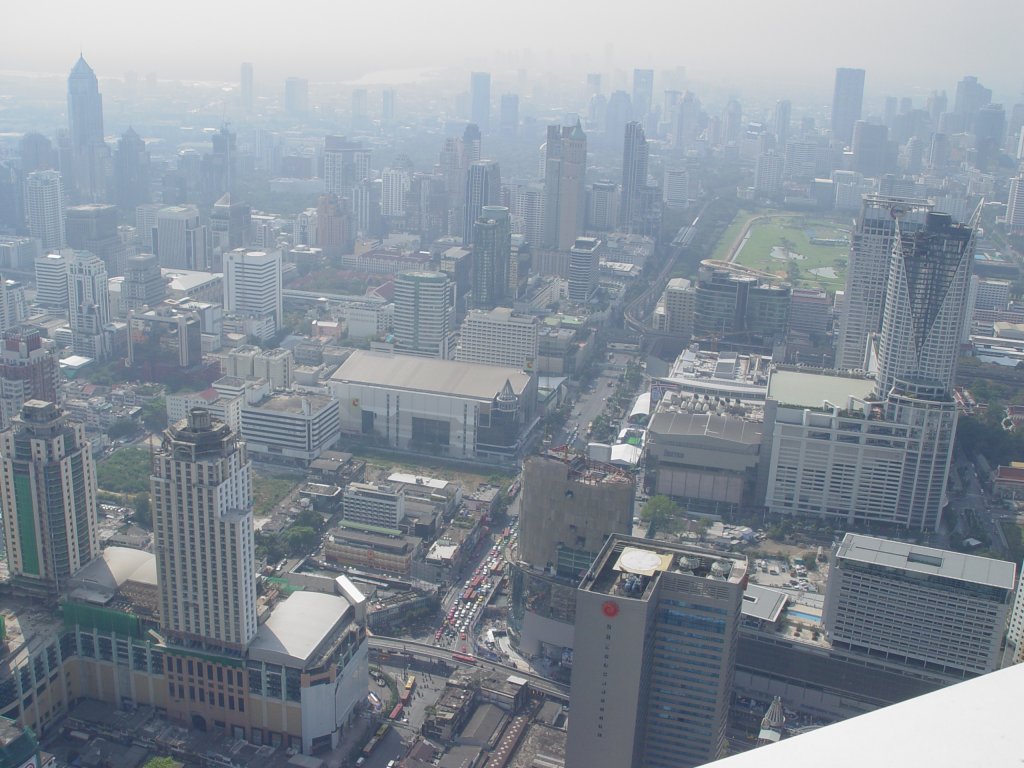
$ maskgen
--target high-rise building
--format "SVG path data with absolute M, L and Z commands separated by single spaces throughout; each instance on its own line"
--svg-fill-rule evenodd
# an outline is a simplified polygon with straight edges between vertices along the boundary
M 662 190 L 662 202 L 669 207 L 684 208 L 696 197 L 696 180 L 692 175 L 688 167 L 673 167 L 665 166 Z
M 353 90 L 351 98 L 351 115 L 352 113 L 351 126 L 354 131 L 360 131 L 367 130 L 370 126 L 369 104 L 368 93 L 365 88 L 357 88 Z
M 1017 235 L 1024 234 L 1024 174 L 1020 174 L 1010 180 L 1006 217 L 1006 225 L 1011 234 Z
M 213 419 L 207 410 L 192 409 L 185 420 L 166 429 L 161 446 L 153 455 L 151 483 L 157 573 L 160 590 L 160 614 L 163 631 L 171 642 L 230 650 L 244 651 L 257 632 L 252 493 L 252 469 L 245 445 L 227 425 Z
M 836 72 L 831 121 L 833 144 L 845 147 L 852 142 L 854 124 L 861 118 L 862 110 L 865 75 L 864 69 L 837 68 Z
M 959 127 L 965 131 L 970 130 L 974 115 L 981 109 L 991 103 L 992 91 L 981 84 L 976 76 L 966 76 L 957 83 L 953 112 L 963 118 L 963 122 Z
M 110 351 L 106 333 L 110 321 L 109 302 L 108 273 L 104 262 L 90 251 L 74 251 L 67 262 L 70 324 L 72 332 L 72 347 L 75 354 L 104 361 L 109 355 Z
M 489 72 L 472 72 L 470 76 L 470 93 L 471 111 L 470 116 L 471 122 L 477 125 L 482 132 L 486 133 L 489 129 L 489 122 L 491 105 L 490 100 L 490 93 L 491 77 Z
M 355 188 L 364 180 L 371 177 L 371 149 L 365 149 L 360 142 L 352 141 L 340 136 L 326 136 L 324 148 L 324 175 L 325 191 L 329 194 L 335 194 L 341 196 L 351 196 Z
M 754 189 L 756 193 L 769 196 L 779 195 L 783 189 L 784 157 L 774 151 L 769 151 L 759 155 L 755 169 L 754 182 Z
M 683 278 L 672 278 L 668 282 L 654 314 L 654 324 L 656 330 L 680 336 L 685 340 L 693 335 L 696 306 L 696 290 L 690 280 Z
M 44 250 L 58 250 L 66 245 L 64 213 L 65 201 L 62 177 L 59 172 L 50 170 L 31 172 L 25 179 L 25 211 L 30 236 L 40 239 Z
M 789 100 L 784 99 L 776 102 L 773 113 L 773 125 L 772 125 L 776 140 L 776 147 L 780 149 L 785 148 L 790 136 L 790 130 L 792 105 Z
M 711 341 L 721 350 L 770 354 L 775 344 L 783 340 L 787 333 L 791 286 L 771 284 L 732 265 L 728 268 L 705 262 L 700 265 L 695 297 L 694 336 Z
M 221 254 L 229 250 L 248 246 L 250 241 L 251 217 L 251 207 L 243 202 L 233 200 L 230 193 L 226 193 L 214 203 L 210 219 L 210 241 L 211 248 L 219 250 Z
M 584 304 L 590 301 L 597 289 L 601 240 L 590 237 L 580 237 L 575 239 L 570 251 L 568 274 L 568 297 L 570 301 L 580 304 Z
M 35 272 L 36 292 L 34 304 L 50 309 L 67 311 L 69 305 L 68 300 L 68 282 L 67 259 L 64 255 L 52 253 L 38 256 L 35 260 Z
M 852 232 L 844 300 L 839 322 L 839 329 L 836 353 L 836 368 L 848 370 L 865 370 L 869 337 L 881 328 L 897 215 L 906 233 L 913 226 L 923 226 L 925 214 L 932 208 L 928 202 L 871 195 L 864 198 L 858 218 Z
M 455 308 L 455 285 L 446 273 L 438 272 L 413 272 L 397 275 L 394 281 L 393 301 L 394 305 L 393 332 L 395 339 L 395 350 L 402 353 L 448 360 L 454 355 Z
M 501 96 L 499 120 L 499 125 L 501 133 L 506 135 L 513 136 L 517 133 L 519 122 L 519 96 L 514 93 L 506 93 Z
M 282 256 L 280 251 L 253 251 L 242 248 L 224 254 L 224 311 L 237 317 L 255 319 L 263 321 L 260 327 L 265 327 L 270 333 L 265 335 L 269 341 L 283 326 L 283 309 Z
M 0 279 L 0 332 L 4 332 L 11 328 L 20 325 L 28 313 L 28 309 L 24 285 L 20 282 L 12 280 L 4 280 Z
M 240 104 L 242 111 L 247 113 L 252 111 L 253 107 L 253 64 L 249 62 L 243 62 L 240 67 Z
M 508 208 L 494 205 L 484 205 L 473 225 L 472 289 L 471 306 L 478 309 L 491 309 L 505 302 L 508 290 L 508 272 L 511 255 L 511 233 L 509 212 Z
M 157 255 L 162 267 L 205 271 L 208 267 L 208 259 L 206 226 L 200 223 L 200 215 L 198 209 L 192 205 L 164 207 L 158 212 L 156 218 L 156 241 Z
M 307 79 L 296 77 L 289 77 L 285 80 L 284 89 L 284 112 L 291 117 L 301 118 L 306 116 L 309 107 L 308 96 L 309 85 Z
M 620 204 L 620 224 L 627 229 L 632 229 L 638 226 L 644 214 L 641 207 L 641 191 L 647 184 L 649 151 L 643 127 L 639 122 L 629 122 L 625 128 L 623 151 L 623 165 Z
M 382 182 L 381 215 L 387 217 L 405 217 L 407 197 L 412 185 L 410 172 L 404 168 L 385 168 L 381 175 Z
M 852 141 L 852 170 L 869 177 L 877 177 L 886 172 L 888 164 L 888 128 L 884 125 L 874 124 L 859 120 L 854 123 Z
M 320 196 L 317 209 L 317 238 L 316 245 L 321 248 L 325 256 L 332 258 L 338 258 L 346 253 L 351 253 L 355 238 L 355 230 L 352 212 L 352 202 L 346 197 L 340 197 L 332 192 Z M 359 192 L 361 188 L 357 188 L 356 200 L 360 198 Z
M 587 139 L 578 119 L 574 126 L 548 126 L 545 161 L 545 235 L 543 244 L 546 248 L 563 251 L 571 248 L 576 238 L 583 232 L 586 206 L 585 177 L 586 171 Z
M 83 425 L 70 421 L 55 403 L 28 399 L 11 427 L 0 433 L 0 497 L 9 571 L 15 587 L 33 594 L 53 595 L 64 590 L 71 575 L 90 562 L 99 551 L 95 467 L 90 443 L 86 439 Z
M 125 215 L 133 214 L 137 206 L 148 203 L 151 199 L 150 184 L 150 159 L 145 142 L 132 127 L 127 130 L 120 138 L 114 156 L 114 182 L 117 205 Z
M 51 170 L 57 167 L 57 154 L 50 139 L 38 132 L 28 132 L 23 135 L 18 146 L 19 168 L 23 174 L 41 170 Z
M 994 671 L 1000 666 L 1002 637 L 1013 600 L 1016 570 L 1014 563 L 847 532 L 832 556 L 822 621 L 833 648 L 855 651 L 891 662 L 934 671 L 954 677 L 972 677 Z
M 381 119 L 383 123 L 388 124 L 394 122 L 396 115 L 395 102 L 396 104 L 396 90 L 389 88 L 382 90 L 382 104 Z
M 587 218 L 586 224 L 589 230 L 600 232 L 613 231 L 618 223 L 618 206 L 619 202 L 618 185 L 614 182 L 605 180 L 595 182 L 591 185 L 588 195 Z
M 498 163 L 492 160 L 473 161 L 469 166 L 466 177 L 464 201 L 465 209 L 464 214 L 463 245 L 472 245 L 475 241 L 475 222 L 480 217 L 485 206 L 499 206 L 501 202 L 501 186 L 500 169 Z
M 66 211 L 66 239 L 68 247 L 77 250 L 88 251 L 99 257 L 106 267 L 109 276 L 118 276 L 124 273 L 128 256 L 134 254 L 135 246 L 124 242 L 118 230 L 118 211 L 115 205 L 93 203 L 68 207 Z
M 745 556 L 612 534 L 583 578 L 577 592 L 571 691 L 573 710 L 566 745 L 566 765 L 594 768 L 684 768 L 707 763 L 723 757 L 743 598 L 748 576 Z
M 162 275 L 157 257 L 152 254 L 143 254 L 129 258 L 121 288 L 121 308 L 126 316 L 133 311 L 140 311 L 143 307 L 154 308 L 167 297 L 167 281 Z
M 654 71 L 650 69 L 633 69 L 633 87 L 632 98 L 633 116 L 637 121 L 646 122 L 651 111 L 654 85 Z
M 102 200 L 105 192 L 108 152 L 104 140 L 102 102 L 95 73 L 81 55 L 68 77 L 68 126 L 72 165 L 72 184 L 75 198 L 87 202 L 97 202 Z
M 0 425 L 5 429 L 11 426 L 13 418 L 20 412 L 25 402 L 32 400 L 41 400 L 47 402 L 57 402 L 57 385 L 60 377 L 58 358 L 49 340 L 45 346 L 38 330 L 28 327 L 17 327 L 6 331 L 3 336 L 3 345 L 0 349 Z
M 534 370 L 538 354 L 539 321 L 535 316 L 516 313 L 508 307 L 498 307 L 490 311 L 470 310 L 460 328 L 459 342 L 455 359 L 461 362 L 468 362 L 529 370 Z

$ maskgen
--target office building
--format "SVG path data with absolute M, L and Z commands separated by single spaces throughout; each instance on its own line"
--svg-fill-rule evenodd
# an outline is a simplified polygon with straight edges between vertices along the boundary
M 251 456 L 260 461 L 294 467 L 306 468 L 337 441 L 340 432 L 338 404 L 333 398 L 322 394 L 308 393 L 297 394 L 277 393 L 266 396 L 255 402 L 242 402 L 240 413 L 240 433 Z
M 233 377 L 243 380 L 265 380 L 272 390 L 290 390 L 294 383 L 294 375 L 295 361 L 293 353 L 289 349 L 277 348 L 262 349 L 252 345 L 245 345 L 231 349 L 222 361 L 222 365 L 225 376 Z
M 499 125 L 501 133 L 506 135 L 513 136 L 517 134 L 519 122 L 519 94 L 511 93 L 502 94 L 500 104 Z
M 701 263 L 698 273 L 694 327 L 694 335 L 702 339 L 713 340 L 719 349 L 730 349 L 736 351 L 770 353 L 776 342 L 784 339 L 787 330 L 791 288 L 786 284 L 774 285 L 739 266 L 706 261 Z
M 687 167 L 664 167 L 662 202 L 669 207 L 678 208 L 686 208 L 697 195 L 697 182 Z
M 671 278 L 668 282 L 661 298 L 655 310 L 652 318 L 655 330 L 679 336 L 686 340 L 693 334 L 696 305 L 696 290 L 691 281 L 684 278 Z
M 240 201 L 233 200 L 230 193 L 226 193 L 214 203 L 210 218 L 210 247 L 221 253 L 234 249 L 247 247 L 250 242 L 251 218 L 251 209 L 249 205 Z
M 354 244 L 356 231 L 350 198 L 337 196 L 334 192 L 320 196 L 317 209 L 317 239 L 316 244 L 328 258 L 336 259 L 347 253 L 351 253 Z
M 851 169 L 867 177 L 879 177 L 888 170 L 888 155 L 889 151 L 888 134 L 888 128 L 884 125 L 873 124 L 859 119 L 854 125 L 852 139 L 852 158 Z
M 223 300 L 225 313 L 242 318 L 250 318 L 263 321 L 261 326 L 270 331 L 265 340 L 272 339 L 283 326 L 282 259 L 280 251 L 252 251 L 241 248 L 226 253 L 223 258 L 224 265 Z
M 294 118 L 304 118 L 308 112 L 309 104 L 309 85 L 307 79 L 296 77 L 287 77 L 284 84 L 284 110 L 287 115 Z
M 564 251 L 572 247 L 575 238 L 583 233 L 586 202 L 585 183 L 587 144 L 586 136 L 578 119 L 573 127 L 548 126 L 545 154 L 545 231 L 543 246 L 550 249 Z
M 382 99 L 381 121 L 386 124 L 394 122 L 396 115 L 395 105 L 396 101 L 396 90 L 388 88 L 383 90 L 381 95 Z
M 407 197 L 412 185 L 410 172 L 404 168 L 385 168 L 381 175 L 382 182 L 381 203 L 381 215 L 385 217 L 398 218 L 405 218 Z
M 489 122 L 491 105 L 490 100 L 491 77 L 489 72 L 472 72 L 470 76 L 470 102 L 471 110 L 470 119 L 472 123 L 479 127 L 480 131 L 486 133 L 489 129 Z
M 405 517 L 405 494 L 403 490 L 392 486 L 372 483 L 352 482 L 345 487 L 343 494 L 343 516 L 346 521 L 396 530 Z
M 60 376 L 58 359 L 51 342 L 47 341 L 45 345 L 39 331 L 28 327 L 18 327 L 5 331 L 0 349 L 0 427 L 7 429 L 26 401 L 37 400 L 48 402 L 57 402 L 57 386 Z
M 588 303 L 596 291 L 602 241 L 596 238 L 588 237 L 577 237 L 570 248 L 568 284 L 568 297 L 570 301 L 580 304 Z
M 63 181 L 60 173 L 52 170 L 29 172 L 25 182 L 25 213 L 30 236 L 40 239 L 44 251 L 56 251 L 66 246 L 64 211 L 65 203 Z
M 323 153 L 324 163 L 324 170 L 323 174 L 326 193 L 342 196 L 351 196 L 356 187 L 363 181 L 370 178 L 372 173 L 371 166 L 372 150 L 363 148 L 360 142 L 352 141 L 340 136 L 326 136 Z
M 68 137 L 71 149 L 72 183 L 75 198 L 85 202 L 98 202 L 104 198 L 106 183 L 106 175 L 109 156 L 104 140 L 102 98 L 99 92 L 96 75 L 81 55 L 68 77 Z
M 394 305 L 393 329 L 395 350 L 402 353 L 448 360 L 454 353 L 455 311 L 456 286 L 448 275 L 440 272 L 413 272 L 398 274 L 394 281 L 393 301 Z
M 208 268 L 207 233 L 205 225 L 200 224 L 200 215 L 198 209 L 192 205 L 170 206 L 160 209 L 156 216 L 156 251 L 161 267 L 203 271 Z
M 783 191 L 784 157 L 772 151 L 758 155 L 754 177 L 754 190 L 756 194 L 770 197 L 780 195 Z
M 473 245 L 476 233 L 473 225 L 481 215 L 485 206 L 500 206 L 502 200 L 500 170 L 498 163 L 492 160 L 479 160 L 469 164 L 465 180 L 463 245 Z
M 12 280 L 1 280 L 0 285 L 0 333 L 21 324 L 28 314 L 28 309 L 24 285 L 20 282 Z
M 1024 235 L 1024 173 L 1010 179 L 1006 218 L 1006 226 L 1010 233 L 1016 235 Z M 1024 136 L 1024 130 L 1021 135 Z
M 839 320 L 836 350 L 836 367 L 845 370 L 867 370 L 868 339 L 881 329 L 892 250 L 898 215 L 904 232 L 923 225 L 925 216 L 932 207 L 927 201 L 912 200 L 870 195 L 863 199 L 860 211 L 852 231 L 844 300 Z
M 747 563 L 745 557 L 615 534 L 609 538 L 580 583 L 577 595 L 571 693 L 573 712 L 566 745 L 566 765 L 617 768 L 680 768 L 701 765 L 723 756 L 744 589 L 747 583 Z
M 72 348 L 75 354 L 104 361 L 111 353 L 106 331 L 110 321 L 108 279 L 108 272 L 102 260 L 88 251 L 74 251 L 67 262 L 70 324 L 72 332 Z
M 792 105 L 789 100 L 784 99 L 776 102 L 773 114 L 772 125 L 776 140 L 776 147 L 781 148 L 785 148 L 790 138 L 790 132 Z
M 1014 563 L 857 534 L 847 533 L 832 556 L 822 621 L 832 646 L 956 677 L 970 677 L 990 673 L 999 667 L 1003 634 L 1013 600 L 1016 575 Z
M 144 254 L 129 258 L 121 288 L 120 304 L 122 312 L 126 315 L 130 312 L 157 306 L 167 297 L 167 280 L 163 276 L 156 256 L 152 254 Z
M 511 256 L 511 233 L 509 212 L 507 208 L 495 205 L 487 205 L 482 208 L 480 216 L 473 222 L 472 283 L 471 306 L 477 309 L 491 309 L 506 302 L 508 292 L 508 272 Z
M 240 104 L 241 110 L 245 113 L 251 112 L 253 108 L 253 64 L 249 62 L 243 62 L 240 67 Z
M 533 370 L 537 361 L 538 347 L 539 319 L 535 316 L 519 314 L 507 307 L 498 307 L 489 311 L 471 310 L 461 325 L 458 349 L 455 357 L 457 361 Z
M 619 219 L 619 204 L 618 185 L 610 181 L 598 181 L 591 185 L 588 194 L 587 218 L 586 222 L 588 229 L 599 232 L 613 231 L 617 226 Z
M 135 369 L 135 374 L 145 381 L 170 381 L 200 365 L 202 361 L 202 350 L 201 323 L 197 313 L 162 304 L 152 308 L 130 312 L 128 316 L 128 367 Z
M 9 573 L 16 590 L 43 597 L 53 597 L 66 590 L 71 576 L 94 558 L 99 551 L 95 467 L 90 443 L 85 439 L 84 425 L 69 421 L 56 403 L 28 399 L 10 427 L 0 434 L 0 496 Z
M 646 122 L 651 111 L 654 88 L 654 71 L 650 69 L 634 69 L 633 74 L 632 107 L 633 117 L 642 123 Z
M 115 198 L 118 207 L 125 214 L 131 214 L 140 205 L 149 203 L 151 199 L 150 181 L 151 177 L 150 158 L 145 142 L 133 128 L 129 127 L 127 131 L 120 137 L 114 155 L 114 176 Z
M 225 424 L 213 420 L 207 410 L 193 409 L 185 420 L 166 429 L 160 448 L 153 454 L 151 486 L 162 629 L 171 642 L 242 652 L 256 635 L 257 624 L 252 501 L 252 470 L 245 446 Z
M 639 122 L 629 122 L 625 127 L 623 151 L 623 166 L 620 203 L 620 225 L 627 230 L 639 228 L 645 215 L 642 206 L 642 191 L 647 185 L 649 151 L 643 127 Z
M 68 258 L 55 252 L 36 257 L 34 266 L 36 290 L 34 303 L 38 306 L 54 310 L 67 311 L 69 307 L 68 296 Z
M 864 69 L 837 68 L 836 72 L 831 120 L 831 124 L 833 144 L 840 147 L 847 146 L 852 142 L 854 125 L 861 118 L 865 76 Z
M 66 212 L 66 241 L 69 248 L 93 253 L 103 261 L 110 277 L 124 275 L 127 257 L 134 254 L 134 246 L 124 242 L 118 230 L 118 209 L 114 205 L 94 203 L 67 207 Z

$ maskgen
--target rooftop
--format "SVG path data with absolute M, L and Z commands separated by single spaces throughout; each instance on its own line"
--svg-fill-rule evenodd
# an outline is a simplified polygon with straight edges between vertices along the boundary
M 344 619 L 350 607 L 349 601 L 342 597 L 314 592 L 298 591 L 277 605 L 266 622 L 259 627 L 256 637 L 249 646 L 250 658 L 276 663 L 285 663 L 296 660 L 304 662 L 314 655 L 322 643 Z
M 754 584 L 748 584 L 744 592 L 742 604 L 742 615 L 774 623 L 780 618 L 789 598 L 787 594 L 781 591 L 767 588 Z
M 652 393 L 656 392 L 660 385 L 663 390 L 702 391 L 707 390 L 743 399 L 763 400 L 768 382 L 771 357 L 702 351 L 694 348 L 684 350 L 674 362 L 667 377 L 652 381 Z
M 859 534 L 847 533 L 836 553 L 837 560 L 848 561 L 884 567 L 891 569 L 931 575 L 982 585 L 1012 590 L 1015 586 L 1016 566 L 1011 562 L 920 546 L 903 542 L 877 538 Z
M 157 587 L 157 572 L 155 556 L 151 553 L 132 548 L 111 546 L 104 549 L 100 556 L 79 570 L 71 579 L 71 598 L 93 603 L 107 603 L 117 590 L 128 581 Z
M 406 473 L 393 473 L 387 477 L 389 483 L 393 483 L 420 486 L 437 490 L 443 490 L 451 484 L 448 480 L 427 477 Z
M 724 441 L 760 445 L 763 425 L 760 418 L 756 419 L 741 415 L 706 413 L 698 413 L 672 408 L 658 411 L 653 418 L 649 426 L 650 432 L 657 434 L 716 438 Z M 759 409 L 756 414 L 763 417 L 763 413 Z
M 825 400 L 833 404 L 845 407 L 850 396 L 863 400 L 875 391 L 875 379 L 864 376 L 847 376 L 815 371 L 803 371 L 776 368 L 771 373 L 768 388 L 768 397 L 784 405 L 800 406 L 808 408 L 820 408 Z
M 334 399 L 325 395 L 313 394 L 294 395 L 276 394 L 267 397 L 255 404 L 245 406 L 243 410 L 259 410 L 298 415 L 304 414 L 308 406 L 310 415 L 316 414 L 337 403 Z
M 420 391 L 490 401 L 501 391 L 507 381 L 517 394 L 521 394 L 528 386 L 531 376 L 518 369 L 461 362 L 423 358 L 360 350 L 355 350 L 331 376 L 331 382 L 361 384 L 385 387 L 395 390 Z

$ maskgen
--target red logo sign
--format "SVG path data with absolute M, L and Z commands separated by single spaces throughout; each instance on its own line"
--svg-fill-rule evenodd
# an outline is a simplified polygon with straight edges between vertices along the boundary
M 614 602 L 610 601 L 606 601 L 602 606 L 602 611 L 605 616 L 611 618 L 617 616 L 619 609 L 618 605 Z

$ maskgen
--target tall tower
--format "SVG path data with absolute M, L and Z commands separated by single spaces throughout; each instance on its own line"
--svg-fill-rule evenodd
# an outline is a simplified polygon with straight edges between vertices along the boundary
M 68 261 L 68 283 L 69 309 L 73 351 L 77 354 L 102 360 L 108 356 L 110 351 L 106 339 L 105 330 L 110 321 L 109 304 L 108 273 L 104 261 L 89 251 L 75 251 Z
M 650 114 L 652 105 L 654 80 L 654 71 L 650 69 L 634 69 L 633 76 L 633 88 L 632 99 L 633 115 L 638 121 L 645 122 Z
M 837 68 L 836 72 L 831 120 L 832 135 L 833 143 L 838 146 L 848 146 L 852 141 L 854 124 L 861 118 L 865 75 L 865 69 Z
M 200 224 L 200 217 L 198 209 L 191 205 L 165 207 L 158 212 L 156 220 L 156 237 L 157 253 L 161 267 L 197 270 L 207 270 L 207 249 L 206 226 Z
M 81 55 L 68 77 L 68 120 L 73 166 L 73 184 L 77 197 L 88 202 L 98 202 L 103 196 L 104 157 L 106 153 L 103 126 L 102 98 L 99 92 L 96 75 Z
M 33 172 L 27 175 L 25 186 L 25 209 L 30 236 L 41 239 L 43 250 L 58 250 L 66 246 L 64 213 L 65 203 L 63 182 L 61 174 L 55 170 Z
M 185 419 L 165 430 L 161 446 L 153 456 L 151 481 L 155 548 L 163 630 L 172 642 L 205 646 L 220 649 L 244 650 L 257 631 L 251 467 L 245 445 L 227 425 L 213 419 L 207 410 L 195 408 Z
M 548 126 L 545 159 L 545 190 L 546 200 L 544 244 L 547 248 L 564 251 L 572 247 L 575 238 L 583 232 L 586 206 L 585 179 L 586 166 L 587 138 L 578 119 L 573 127 Z
M 490 93 L 491 77 L 489 72 L 471 72 L 470 79 L 471 122 L 476 124 L 482 132 L 486 133 L 489 129 L 490 103 Z
M 253 65 L 249 62 L 243 62 L 240 67 L 240 104 L 242 111 L 248 113 L 252 111 L 253 107 Z
M 836 355 L 836 368 L 849 370 L 866 369 L 868 338 L 881 329 L 886 290 L 896 225 L 896 217 L 900 218 L 904 232 L 923 225 L 925 216 L 932 206 L 928 202 L 881 196 L 866 196 L 852 233 L 844 302 L 840 319 Z
M 570 250 L 569 272 L 568 279 L 568 296 L 571 301 L 581 304 L 587 303 L 592 297 L 597 287 L 597 282 L 599 266 L 599 251 L 601 243 L 600 239 L 589 237 L 580 237 L 575 240 Z
M 130 127 L 119 139 L 114 160 L 114 176 L 117 206 L 126 214 L 133 213 L 138 205 L 149 203 L 151 199 L 150 188 L 150 159 L 144 140 Z
M 68 420 L 56 403 L 39 400 L 27 400 L 12 427 L 0 434 L 0 497 L 9 571 L 16 587 L 33 594 L 52 595 L 61 591 L 71 575 L 90 561 L 99 551 L 97 523 L 96 477 L 93 456 L 82 425 Z
M 284 93 L 284 110 L 287 115 L 298 118 L 305 117 L 308 111 L 308 97 L 309 84 L 307 79 L 296 77 L 290 77 L 285 80 Z
M 500 169 L 498 163 L 492 160 L 480 160 L 470 164 L 466 176 L 463 245 L 472 245 L 475 241 L 475 229 L 474 224 L 485 206 L 496 206 L 501 204 L 501 188 Z
M 69 305 L 68 298 L 68 271 L 67 258 L 61 254 L 50 253 L 37 256 L 34 263 L 35 270 L 36 294 L 35 301 L 37 305 L 53 309 L 67 309 Z
M 623 156 L 623 165 L 620 206 L 620 224 L 627 229 L 637 227 L 643 215 L 641 208 L 641 190 L 647 185 L 649 151 L 643 127 L 639 122 L 632 121 L 626 124 L 624 137 Z
M 275 334 L 283 325 L 282 262 L 281 251 L 262 252 L 240 248 L 223 255 L 224 277 L 224 311 L 237 316 L 255 318 L 273 317 Z
M 508 208 L 494 205 L 487 205 L 482 208 L 480 215 L 473 224 L 474 236 L 472 270 L 472 308 L 481 309 L 491 309 L 504 303 L 507 293 L 509 264 L 511 257 L 511 222 Z
M 595 768 L 684 768 L 714 761 L 723 756 L 743 594 L 747 581 L 747 563 L 743 556 L 612 534 L 579 584 L 576 603 L 574 655 L 571 686 L 573 709 L 566 746 L 566 766 Z
M 784 152 L 790 133 L 791 116 L 792 106 L 789 100 L 786 99 L 777 101 L 773 112 L 773 129 L 776 139 L 776 146 L 777 150 L 780 154 Z
M 394 304 L 393 330 L 395 337 L 395 349 L 401 353 L 449 360 L 454 354 L 455 308 L 455 285 L 446 274 L 439 272 L 413 272 L 401 274 L 395 277 L 393 298 Z

